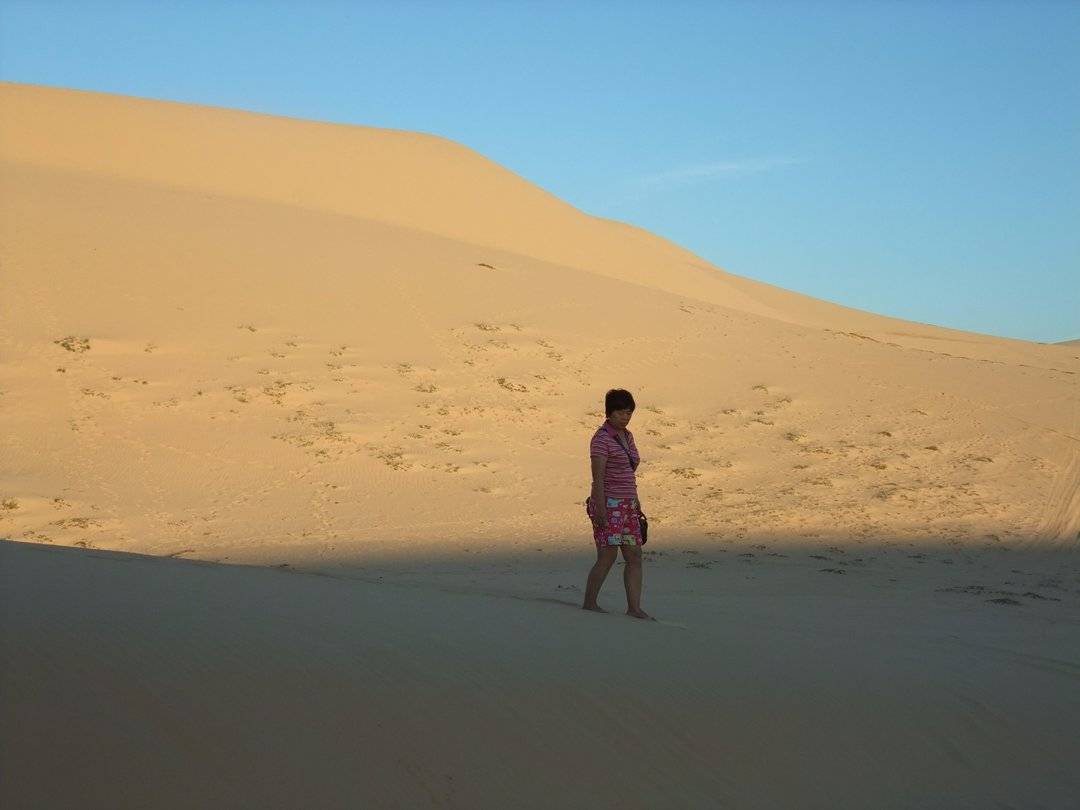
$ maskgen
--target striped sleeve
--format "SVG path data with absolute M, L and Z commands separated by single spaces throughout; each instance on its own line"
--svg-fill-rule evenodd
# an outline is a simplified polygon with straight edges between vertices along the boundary
M 597 431 L 593 436 L 590 445 L 590 456 L 607 458 L 611 449 L 609 445 L 610 439 L 606 432 L 602 429 Z

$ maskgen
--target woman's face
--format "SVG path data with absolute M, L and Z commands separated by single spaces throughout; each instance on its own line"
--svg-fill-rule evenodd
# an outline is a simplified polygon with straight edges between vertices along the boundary
M 633 413 L 633 409 L 625 408 L 624 409 L 614 410 L 608 418 L 611 423 L 618 429 L 625 429 L 631 420 Z

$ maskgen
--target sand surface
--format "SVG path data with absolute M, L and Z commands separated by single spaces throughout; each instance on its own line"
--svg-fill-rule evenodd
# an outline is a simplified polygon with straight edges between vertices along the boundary
M 0 84 L 0 483 L 5 673 L 4 797 L 30 807 L 36 791 L 54 791 L 58 802 L 91 790 L 101 806 L 190 806 L 190 796 L 223 806 L 295 806 L 307 795 L 328 806 L 533 806 L 555 794 L 563 807 L 1058 807 L 1078 787 L 1064 765 L 1077 757 L 1080 579 L 1080 348 L 990 337 L 861 313 L 736 276 L 644 231 L 586 215 L 461 145 L 430 136 L 14 84 Z M 588 491 L 587 439 L 602 420 L 603 391 L 619 385 L 635 392 L 640 494 L 651 519 L 645 605 L 663 625 L 577 611 L 592 549 L 581 501 Z M 602 598 L 617 612 L 622 584 L 614 570 Z
M 664 623 L 639 622 L 620 613 L 617 575 L 603 616 L 579 610 L 580 559 L 545 554 L 488 561 L 441 560 L 421 571 L 373 565 L 330 576 L 96 551 L 3 543 L 0 548 L 4 590 L 4 788 L 6 807 L 364 807 L 1009 808 L 1069 808 L 1080 793 L 1076 720 L 1080 707 L 1080 670 L 1075 653 L 1080 607 L 1080 566 L 1030 551 L 911 555 L 876 549 L 819 560 L 792 548 L 784 557 L 692 554 L 671 545 L 648 562 L 649 604 Z

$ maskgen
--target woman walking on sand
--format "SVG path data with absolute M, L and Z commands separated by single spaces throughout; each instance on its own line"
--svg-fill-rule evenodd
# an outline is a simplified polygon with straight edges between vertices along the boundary
M 583 609 L 606 612 L 596 604 L 599 591 L 621 548 L 625 563 L 624 582 L 627 599 L 627 614 L 639 619 L 652 619 L 640 606 L 642 583 L 642 538 L 635 472 L 640 460 L 633 436 L 627 429 L 636 406 L 632 394 L 624 389 L 614 389 L 607 392 L 605 399 L 606 420 L 593 435 L 590 445 L 592 487 L 588 505 L 588 512 L 593 525 L 593 535 L 597 550 L 597 559 L 589 572 Z

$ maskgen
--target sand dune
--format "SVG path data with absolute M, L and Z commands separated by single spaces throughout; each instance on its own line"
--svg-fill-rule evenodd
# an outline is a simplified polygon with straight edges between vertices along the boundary
M 462 147 L 434 138 L 75 92 L 5 84 L 3 262 L 7 447 L 5 532 L 17 538 L 206 557 L 274 561 L 289 551 L 333 557 L 409 538 L 427 545 L 476 538 L 497 545 L 579 534 L 587 470 L 580 445 L 602 417 L 596 407 L 605 388 L 622 383 L 637 392 L 642 406 L 635 425 L 648 451 L 643 486 L 666 531 L 726 539 L 831 535 L 985 543 L 1075 539 L 1080 520 L 1066 496 L 1077 489 L 1078 357 L 1068 348 L 968 336 L 956 344 L 945 330 L 860 315 L 878 330 L 808 327 L 826 305 L 792 294 L 770 300 L 781 321 L 741 298 L 732 277 L 699 264 L 692 277 L 676 265 L 686 253 L 650 236 L 648 251 L 611 227 L 570 208 Z M 599 301 L 623 315 L 598 322 Z M 603 254 L 621 260 L 593 268 L 587 256 Z M 993 357 L 963 354 L 976 343 Z
M 214 108 L 0 82 L 0 98 L 7 114 L 0 126 L 3 159 L 19 164 L 125 180 L 219 197 L 234 197 L 390 223 L 551 263 L 569 266 L 724 306 L 797 323 L 837 329 L 880 330 L 902 345 L 943 339 L 981 357 L 989 343 L 1000 355 L 1016 342 L 874 316 L 720 271 L 682 248 L 632 226 L 588 216 L 464 146 L 439 137 L 417 133 L 321 123 Z
M 170 803 L 183 804 L 185 775 L 147 754 L 135 729 L 155 716 L 170 728 L 160 753 L 241 786 L 197 740 L 220 730 L 224 746 L 256 746 L 237 760 L 258 777 L 256 796 L 290 797 L 271 790 L 288 749 L 268 740 L 304 723 L 296 692 L 310 658 L 318 723 L 338 740 L 353 727 L 331 714 L 369 694 L 420 753 L 386 752 L 381 735 L 341 749 L 328 737 L 304 737 L 297 756 L 320 776 L 326 807 L 344 803 L 360 779 L 378 806 L 477 806 L 478 796 L 550 795 L 573 762 L 588 805 L 653 806 L 675 794 L 684 806 L 861 807 L 883 791 L 900 798 L 876 806 L 982 807 L 999 787 L 1012 807 L 1053 807 L 1073 787 L 1062 763 L 1079 753 L 1060 723 L 1075 719 L 1077 564 L 1080 517 L 1080 354 L 1075 347 L 994 338 L 862 313 L 738 277 L 639 229 L 590 217 L 462 146 L 430 136 L 15 84 L 0 84 L 0 352 L 0 536 L 29 545 L 6 544 L 5 638 L 9 694 L 33 695 L 5 706 L 21 729 L 62 722 L 35 680 L 75 697 L 79 687 L 120 679 L 101 707 L 143 694 L 107 731 L 114 770 L 79 771 L 110 799 L 109 774 L 129 785 L 143 762 Z M 640 404 L 631 427 L 643 452 L 640 489 L 653 526 L 646 599 L 669 625 L 585 624 L 571 605 L 592 552 L 581 502 L 588 488 L 586 445 L 608 387 L 630 387 Z M 257 744 L 237 725 L 214 726 L 213 713 L 243 691 L 268 648 L 294 641 L 238 717 L 283 707 Z M 656 757 L 655 772 L 597 773 L 584 738 Z M 651 688 L 627 700 L 641 724 L 626 726 L 612 690 L 624 675 Z M 152 602 L 179 647 L 164 647 L 137 612 Z M 437 687 L 445 705 L 426 697 L 434 726 L 408 709 L 414 693 Z M 6 749 L 24 766 L 46 750 L 23 735 Z M 852 614 L 871 616 L 856 636 L 873 650 L 865 660 L 851 639 Z M 930 800 L 961 772 L 958 801 Z M 349 752 L 374 759 L 341 782 Z M 749 746 L 713 728 L 752 729 Z M 429 764 L 433 755 L 459 759 L 445 774 Z M 562 672 L 589 673 L 588 687 L 566 683 Z M 785 777 L 750 753 L 782 759 Z M 296 577 L 231 563 L 286 567 Z M 805 789 L 829 797 L 792 804 Z M 207 709 L 181 716 L 204 693 Z M 1023 750 L 1022 773 L 1004 767 Z M 164 691 L 137 693 L 144 677 Z

